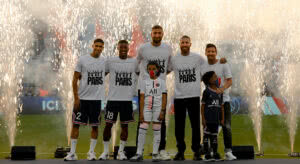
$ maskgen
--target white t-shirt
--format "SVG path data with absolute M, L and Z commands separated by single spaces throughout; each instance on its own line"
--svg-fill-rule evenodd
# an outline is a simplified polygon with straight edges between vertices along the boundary
M 175 91 L 174 89 L 175 94 L 175 98 L 183 98 L 200 97 L 201 95 L 201 71 L 200 73 L 201 65 L 205 64 L 205 59 L 201 56 L 198 54 L 190 52 L 190 54 L 186 56 L 181 55 L 181 53 L 177 53 L 176 56 L 172 57 L 171 60 L 169 67 L 169 71 L 174 71 L 175 79 Z
M 161 109 L 162 101 L 162 94 L 167 92 L 165 81 L 159 78 L 153 80 L 149 78 L 149 79 L 141 81 L 141 93 L 143 93 L 145 94 L 144 107 L 148 109 L 152 109 L 154 107 L 160 107 Z
M 218 62 L 212 65 L 208 64 L 208 62 L 207 62 L 202 66 L 201 71 L 201 76 L 203 76 L 206 72 L 213 71 L 215 72 L 218 77 L 220 83 L 220 87 L 223 87 L 224 85 L 225 79 L 232 78 L 232 74 L 229 65 L 227 63 L 223 64 L 219 63 L 221 62 L 219 60 Z M 223 97 L 223 101 L 226 102 L 230 101 L 229 90 L 230 89 L 226 89 L 224 92 Z
M 90 55 L 86 55 L 79 57 L 77 64 L 75 68 L 75 71 L 81 73 L 81 77 L 80 82 L 78 94 L 80 99 L 83 100 L 104 100 L 105 98 L 105 63 L 106 59 L 105 58 L 101 56 L 97 58 L 95 58 Z
M 164 80 L 166 80 L 166 76 L 168 65 L 172 55 L 172 47 L 165 43 L 161 43 L 161 45 L 157 47 L 154 46 L 149 42 L 144 44 L 139 48 L 138 53 L 137 59 L 140 63 L 141 61 L 141 72 L 140 77 L 144 80 L 150 78 L 148 73 L 147 72 L 147 64 L 151 61 L 155 61 L 159 64 L 161 68 L 160 71 L 161 71 L 160 78 Z
M 107 59 L 106 68 L 106 72 L 110 73 L 109 82 L 109 91 L 107 100 L 116 101 L 132 101 L 132 99 L 134 95 L 134 89 L 136 84 L 136 80 L 137 76 L 136 73 L 139 72 L 137 59 L 133 58 L 121 59 L 117 56 L 118 57 L 114 57 Z

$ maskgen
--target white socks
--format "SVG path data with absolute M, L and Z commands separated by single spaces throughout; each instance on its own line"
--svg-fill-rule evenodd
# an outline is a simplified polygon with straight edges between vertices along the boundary
M 71 146 L 70 153 L 73 153 L 74 154 L 76 150 L 77 140 L 78 139 L 71 139 Z
M 104 151 L 107 155 L 109 152 L 109 143 L 111 142 L 107 141 L 103 141 L 104 149 Z
M 139 130 L 138 143 L 137 154 L 142 155 L 143 153 L 144 146 L 146 134 L 147 134 L 147 130 L 145 129 L 139 128 Z
M 95 146 L 96 148 L 97 140 L 98 139 L 92 139 L 91 137 L 90 144 L 90 148 L 89 152 L 94 152 Z
M 161 130 L 153 130 L 154 137 L 153 138 L 153 154 L 158 154 L 159 144 L 160 146 L 161 134 Z
M 70 151 L 71 153 L 75 153 L 77 144 L 77 139 L 71 139 L 71 150 Z M 94 150 L 96 146 L 97 142 L 97 139 L 91 139 L 90 142 L 90 148 L 89 152 L 94 152 Z
M 124 151 L 124 148 L 127 142 L 125 141 L 120 140 L 120 144 L 118 152 L 119 153 Z

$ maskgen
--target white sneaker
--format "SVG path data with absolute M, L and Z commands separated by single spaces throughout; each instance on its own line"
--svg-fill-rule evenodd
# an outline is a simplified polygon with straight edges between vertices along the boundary
M 120 160 L 127 160 L 127 158 L 123 150 L 122 152 L 118 152 L 117 159 Z
M 74 153 L 70 153 L 70 151 L 64 159 L 64 161 L 73 161 L 78 160 L 78 158 L 76 154 Z
M 130 161 L 131 162 L 138 162 L 143 161 L 143 156 L 138 154 L 137 154 L 131 158 Z
M 95 156 L 95 152 L 88 152 L 87 154 L 87 158 L 89 161 L 93 161 L 97 159 L 96 154 Z
M 159 154 L 153 154 L 152 157 L 152 162 L 159 162 L 160 161 L 160 157 Z
M 225 154 L 225 160 L 229 160 L 230 161 L 238 159 L 231 153 L 233 152 L 228 152 L 226 153 Z
M 160 159 L 163 161 L 170 161 L 171 159 L 171 158 L 168 153 L 164 150 L 161 150 L 159 154 L 160 155 Z
M 99 160 L 108 160 L 109 158 L 109 154 L 105 152 L 104 152 L 100 155 Z

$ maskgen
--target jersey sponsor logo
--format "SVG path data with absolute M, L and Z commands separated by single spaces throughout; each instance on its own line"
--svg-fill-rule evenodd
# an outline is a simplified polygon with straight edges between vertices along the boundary
M 154 95 L 158 94 L 158 90 L 155 88 L 151 88 L 153 89 L 150 89 L 149 93 L 150 95 Z
M 149 62 L 155 62 L 159 64 L 160 68 L 160 73 L 165 73 L 166 67 L 166 60 L 164 59 L 160 60 L 162 59 L 151 59 L 153 60 L 149 60 Z
M 212 105 L 219 105 L 219 100 L 213 100 L 212 103 Z
M 195 82 L 196 80 L 196 68 L 191 68 L 193 69 L 182 69 L 178 71 L 179 73 L 179 83 L 186 83 Z
M 132 73 L 130 72 L 131 73 L 125 72 L 115 72 L 116 77 L 115 80 L 115 85 L 118 86 L 132 86 Z
M 220 107 L 221 105 L 220 106 L 220 101 L 217 99 L 213 99 L 215 100 L 212 100 L 210 105 L 207 106 L 209 107 Z
M 88 85 L 102 85 L 103 83 L 103 71 L 87 71 L 88 75 L 87 82 Z

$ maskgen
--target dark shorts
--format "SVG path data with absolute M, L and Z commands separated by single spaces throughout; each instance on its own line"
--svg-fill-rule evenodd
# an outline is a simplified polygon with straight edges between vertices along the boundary
M 72 118 L 73 124 L 81 124 L 86 125 L 88 124 L 92 126 L 97 126 L 100 124 L 101 116 L 101 100 L 80 100 L 80 106 L 78 111 L 76 113 L 73 109 L 73 113 Z
M 130 122 L 134 122 L 134 117 L 132 101 L 108 101 L 106 106 L 105 121 L 110 123 L 114 123 L 116 122 L 118 117 L 118 113 L 120 113 L 120 120 L 121 124 L 127 124 Z
M 208 123 L 204 129 L 204 134 L 213 135 L 217 135 L 218 134 L 219 124 L 212 124 Z

